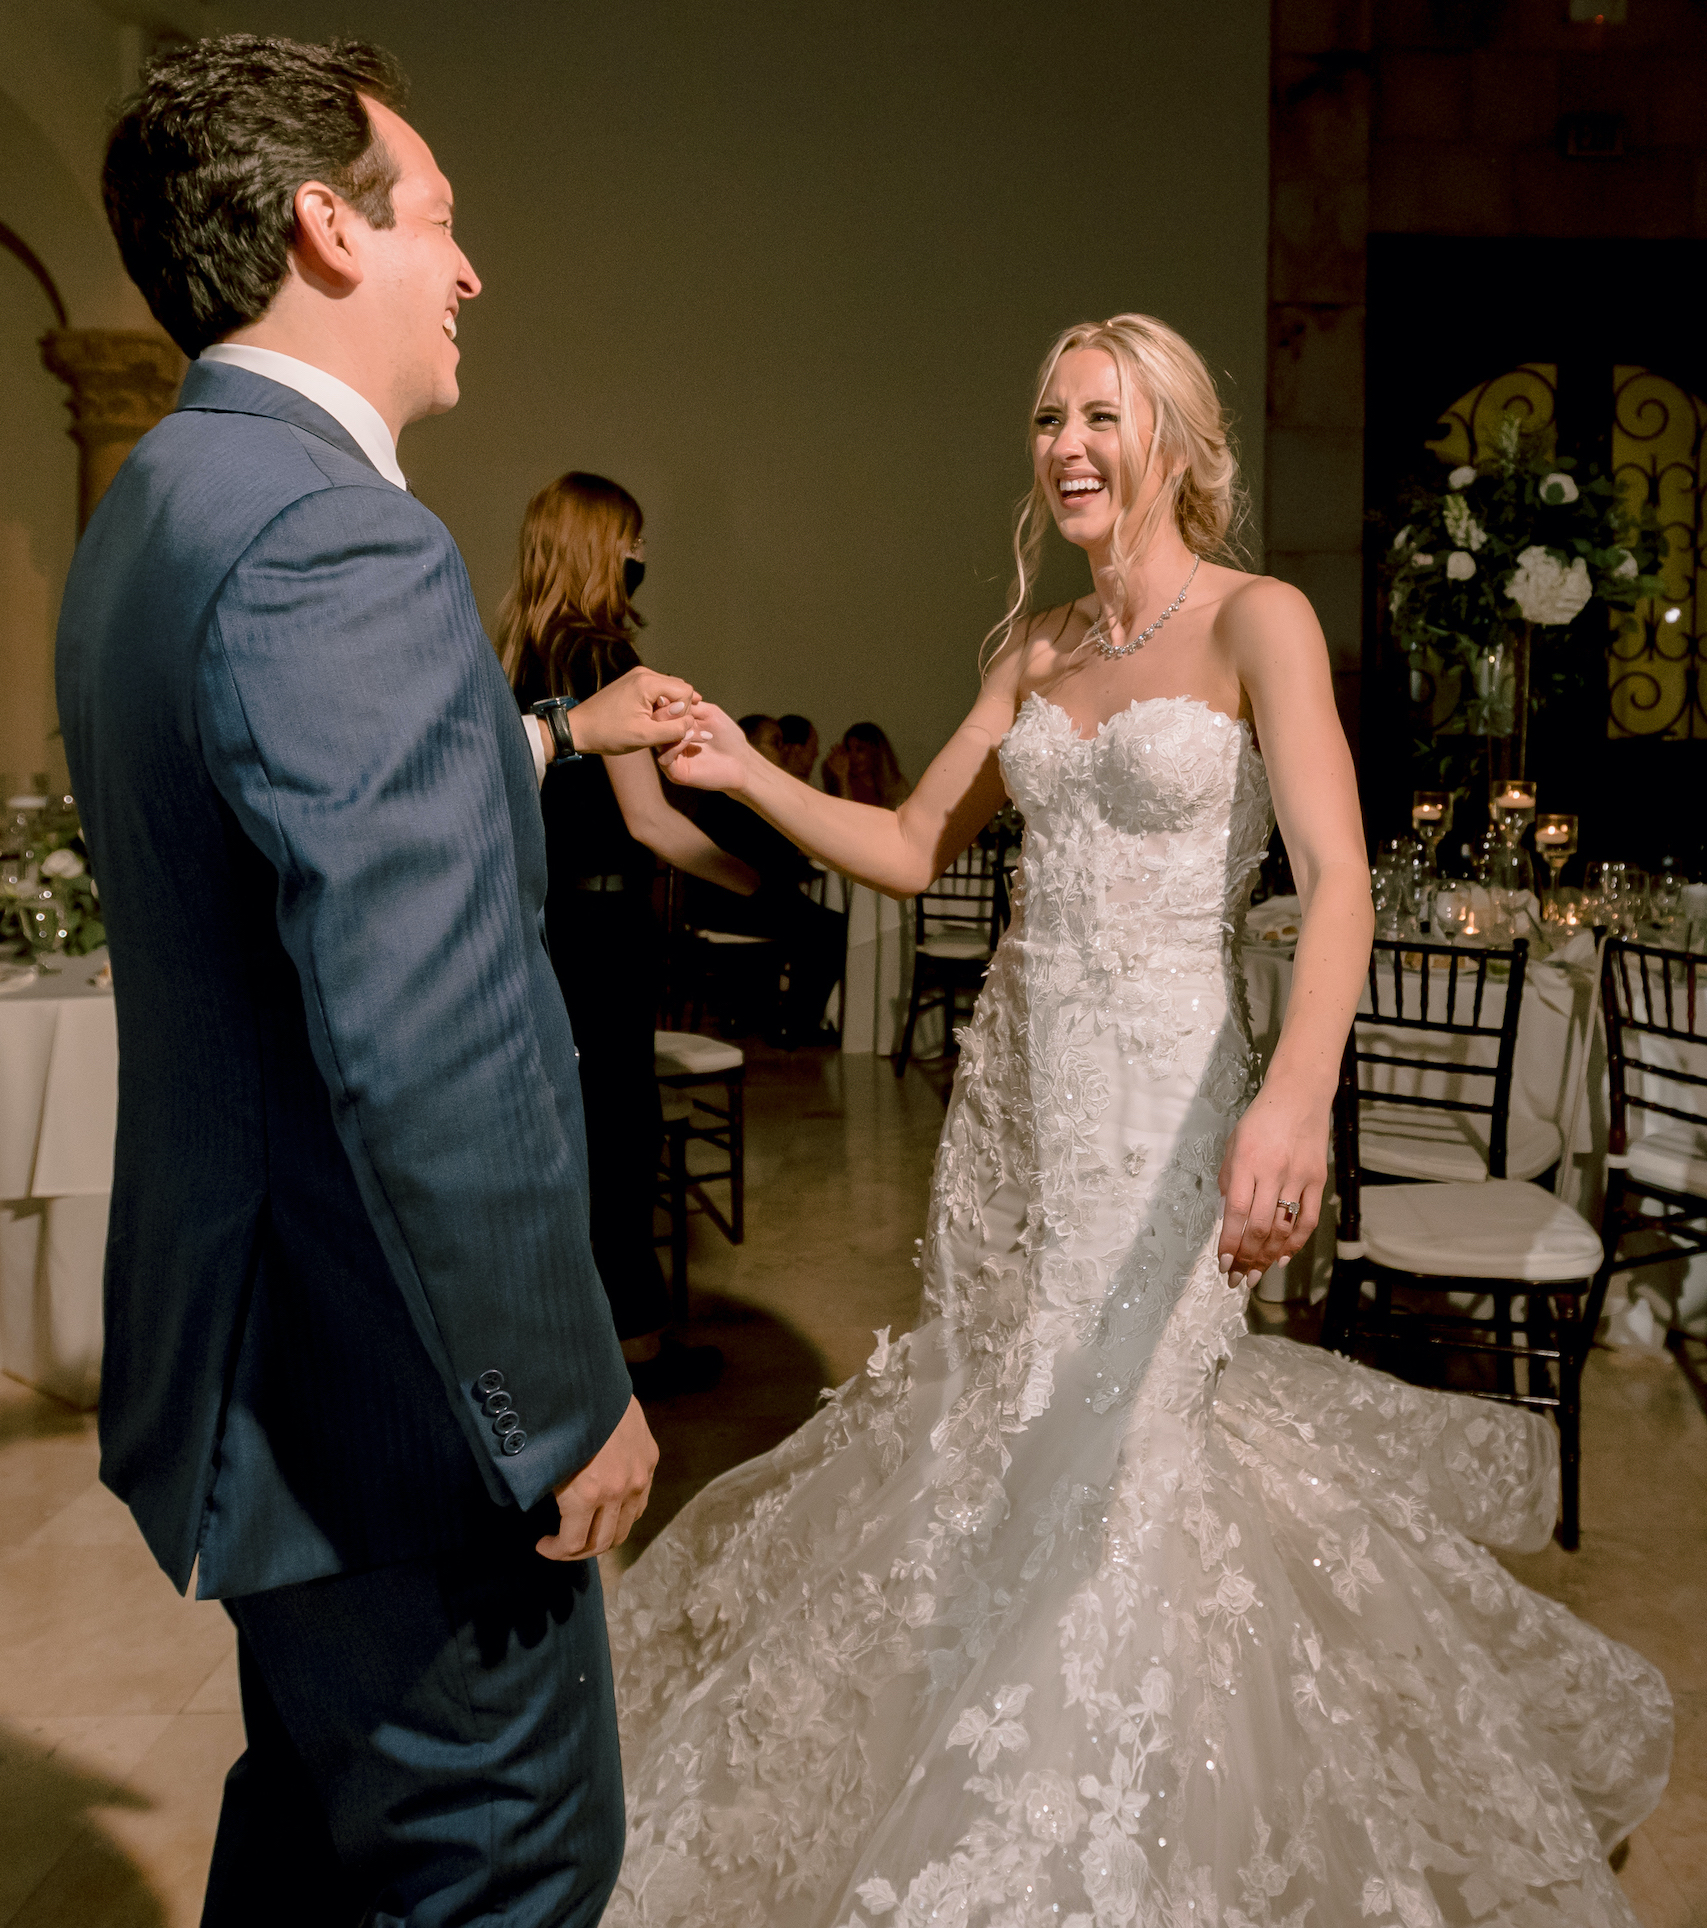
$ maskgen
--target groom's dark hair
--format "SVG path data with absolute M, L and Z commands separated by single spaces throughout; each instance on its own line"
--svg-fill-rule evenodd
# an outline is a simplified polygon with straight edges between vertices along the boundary
M 103 199 L 126 268 L 165 331 L 189 357 L 263 314 L 285 280 L 295 227 L 294 196 L 305 180 L 321 180 L 378 229 L 394 225 L 392 193 L 401 169 L 371 126 L 361 95 L 401 113 L 408 87 L 398 62 L 380 47 L 350 39 L 310 46 L 282 38 L 234 34 L 172 48 L 152 60 L 110 138 L 103 175 Z

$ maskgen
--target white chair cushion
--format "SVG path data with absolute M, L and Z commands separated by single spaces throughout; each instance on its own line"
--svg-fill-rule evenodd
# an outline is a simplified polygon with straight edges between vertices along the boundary
M 1651 1131 L 1629 1146 L 1629 1169 L 1632 1175 L 1671 1191 L 1707 1196 L 1707 1127 L 1692 1128 L 1678 1121 Z
M 1433 1110 L 1376 1102 L 1363 1105 L 1360 1119 L 1359 1154 L 1363 1167 L 1389 1175 L 1442 1182 L 1483 1183 L 1487 1177 L 1488 1120 L 1485 1116 Z M 1506 1177 L 1519 1180 L 1534 1178 L 1557 1161 L 1562 1149 L 1561 1134 L 1551 1122 L 1513 1114 L 1508 1117 Z
M 1481 1184 L 1429 1183 L 1366 1187 L 1362 1190 L 1363 1242 L 1370 1258 L 1389 1267 L 1439 1277 L 1483 1277 L 1540 1283 L 1584 1281 L 1598 1270 L 1603 1252 L 1598 1232 L 1574 1210 L 1538 1187 L 1515 1180 L 1484 1180 Z
M 990 947 L 985 937 L 979 932 L 940 931 L 928 934 L 918 949 L 928 955 L 950 959 L 987 959 L 990 955 Z
M 691 1076 L 712 1077 L 741 1066 L 745 1062 L 741 1048 L 718 1039 L 700 1034 L 660 1030 L 654 1033 L 655 1075 L 661 1078 Z
M 774 940 L 762 935 L 706 929 L 692 929 L 689 934 L 696 939 L 710 944 L 736 946 L 741 945 L 766 945 Z

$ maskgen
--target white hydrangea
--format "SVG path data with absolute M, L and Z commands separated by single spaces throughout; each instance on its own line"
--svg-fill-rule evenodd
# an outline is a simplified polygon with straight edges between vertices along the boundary
M 1462 465 L 1453 469 L 1449 474 L 1447 480 L 1448 488 L 1455 491 L 1463 489 L 1476 479 L 1477 471 L 1474 465 Z
M 1471 513 L 1469 505 L 1462 495 L 1447 496 L 1444 503 L 1443 514 L 1448 534 L 1458 549 L 1479 550 L 1486 541 L 1486 533 Z
M 1543 502 L 1553 506 L 1566 505 L 1579 499 L 1579 490 L 1570 476 L 1563 472 L 1552 472 L 1543 478 L 1539 486 L 1539 493 Z
M 1519 553 L 1518 567 L 1505 584 L 1505 592 L 1518 606 L 1526 621 L 1541 625 L 1561 625 L 1571 622 L 1589 600 L 1593 591 L 1586 563 L 1580 556 L 1567 567 L 1543 546 L 1535 545 Z
M 1428 568 L 1433 566 L 1434 558 L 1432 553 L 1418 552 L 1412 555 L 1411 561 L 1415 568 Z
M 1445 567 L 1446 576 L 1451 580 L 1460 581 L 1468 580 L 1476 572 L 1476 564 L 1473 556 L 1467 550 L 1457 549 L 1448 554 Z

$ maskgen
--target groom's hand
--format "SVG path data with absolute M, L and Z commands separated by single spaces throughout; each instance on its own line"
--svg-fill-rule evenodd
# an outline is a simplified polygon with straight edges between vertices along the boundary
M 577 751 L 583 755 L 616 755 L 640 749 L 661 749 L 677 744 L 689 729 L 692 706 L 700 700 L 691 684 L 640 665 L 585 699 L 569 712 L 569 727 Z
M 594 1558 L 623 1541 L 646 1506 L 659 1453 L 637 1400 L 632 1398 L 621 1421 L 592 1460 L 555 1491 L 561 1520 L 557 1534 L 537 1541 L 536 1551 L 550 1560 L 573 1561 Z

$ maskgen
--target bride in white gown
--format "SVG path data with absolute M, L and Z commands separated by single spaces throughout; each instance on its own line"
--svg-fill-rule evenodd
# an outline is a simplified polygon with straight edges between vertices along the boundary
M 758 758 L 712 709 L 672 774 L 736 793 L 822 858 L 899 895 L 928 881 L 1010 795 L 1027 820 L 1016 908 L 967 1033 L 939 1152 L 924 1245 L 925 1315 L 780 1447 L 703 1490 L 624 1577 L 611 1616 L 631 1835 L 607 1922 L 721 1928 L 1211 1928 L 1630 1923 L 1606 1854 L 1659 1799 L 1670 1755 L 1670 1697 L 1652 1666 L 1512 1580 L 1484 1547 L 1538 1548 L 1554 1525 L 1558 1459 L 1551 1425 L 1519 1410 L 1415 1389 L 1312 1348 L 1245 1333 L 1242 1285 L 1301 1245 L 1319 1210 L 1334 1075 L 1366 957 L 1370 916 L 1362 830 L 1319 628 L 1296 591 L 1202 560 L 1226 535 L 1235 477 L 1212 384 L 1193 350 L 1156 321 L 1134 315 L 1068 332 L 1045 361 L 1033 433 L 1036 485 L 1019 541 L 1021 589 L 977 706 L 899 814 L 823 797 Z M 1259 1094 L 1234 954 L 1251 877 L 1271 830 L 1271 789 L 1306 907 L 1287 1025 Z M 1018 617 L 1043 512 L 1089 555 L 1098 594 L 1037 622 Z

